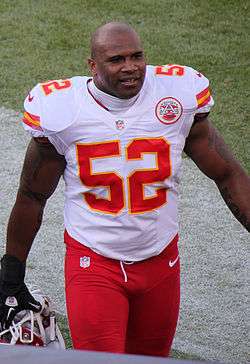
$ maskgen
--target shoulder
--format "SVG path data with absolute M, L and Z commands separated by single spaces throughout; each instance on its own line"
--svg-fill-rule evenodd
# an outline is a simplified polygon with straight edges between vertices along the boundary
M 181 88 L 188 91 L 196 101 L 196 109 L 202 108 L 202 112 L 206 112 L 210 110 L 214 103 L 211 95 L 210 84 L 208 79 L 205 75 L 200 72 L 189 66 L 173 64 L 167 64 L 163 65 L 153 66 L 151 65 L 147 66 L 147 76 L 150 81 L 154 82 L 163 87 L 167 87 L 175 85 L 177 88 Z M 208 108 L 204 109 L 205 105 Z
M 189 66 L 182 65 L 176 64 L 167 64 L 163 65 L 155 65 L 157 66 L 149 65 L 147 67 L 147 73 L 149 77 L 159 80 L 165 81 L 173 79 L 178 80 L 185 82 L 192 80 L 194 82 L 198 81 L 200 83 L 205 82 L 205 83 L 209 82 L 208 80 L 203 74 Z
M 28 94 L 24 102 L 24 106 L 25 112 L 23 121 L 28 125 L 32 127 L 32 124 L 36 129 L 46 130 L 50 132 L 58 132 L 68 127 L 74 120 L 77 114 L 79 107 L 79 102 L 77 102 L 79 91 L 83 88 L 86 83 L 87 77 L 82 77 L 79 76 L 67 79 L 53 80 L 37 84 Z

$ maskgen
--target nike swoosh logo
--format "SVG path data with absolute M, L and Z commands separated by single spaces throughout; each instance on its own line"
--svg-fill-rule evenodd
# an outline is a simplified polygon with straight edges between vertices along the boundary
M 34 96 L 31 96 L 29 93 L 28 96 L 28 101 L 31 102 L 32 102 L 32 101 L 34 98 Z
M 179 258 L 179 254 L 175 260 L 174 261 L 170 260 L 169 261 L 169 266 L 172 268 L 177 262 Z

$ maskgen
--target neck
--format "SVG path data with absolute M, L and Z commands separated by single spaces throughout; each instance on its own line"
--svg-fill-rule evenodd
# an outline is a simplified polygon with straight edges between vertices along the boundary
M 139 94 L 129 99 L 121 99 L 106 93 L 100 90 L 95 84 L 93 80 L 92 80 L 88 83 L 88 87 L 91 94 L 104 108 L 111 112 L 115 113 L 119 112 L 123 112 L 130 108 L 135 102 L 138 98 Z

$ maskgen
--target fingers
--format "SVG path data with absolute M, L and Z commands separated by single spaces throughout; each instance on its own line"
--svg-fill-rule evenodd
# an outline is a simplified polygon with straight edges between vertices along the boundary
M 14 296 L 4 294 L 3 292 L 0 292 L 0 322 L 3 331 L 9 328 L 17 313 L 21 312 L 19 311 L 29 310 L 33 311 L 37 313 L 42 311 L 42 305 L 39 301 L 35 300 L 35 299 L 29 291 L 26 285 L 23 283 L 19 288 L 19 292 L 16 292 Z
M 31 301 L 27 303 L 27 308 L 25 308 L 33 311 L 37 313 L 41 311 L 42 307 L 42 305 L 37 301 L 33 299 L 31 303 Z
M 27 295 L 27 300 L 25 306 L 26 306 L 25 309 L 29 309 L 35 312 L 40 312 L 42 310 L 42 306 L 40 302 L 36 300 L 35 299 L 29 291 L 28 290 L 26 291 Z
M 5 330 L 9 328 L 15 316 L 20 310 L 17 306 L 16 308 L 10 307 L 5 307 L 5 308 L 1 310 L 0 320 L 1 324 L 2 330 Z
M 2 329 L 3 330 L 5 330 L 9 328 L 16 315 L 17 314 L 21 311 L 26 310 L 31 310 L 37 313 L 41 311 L 43 306 L 30 295 L 29 299 L 24 303 L 24 302 L 15 307 L 11 307 L 6 305 L 7 304 L 1 305 L 0 306 L 0 321 Z
M 11 307 L 11 309 L 10 307 L 6 313 L 6 316 L 4 321 L 3 324 L 3 329 L 8 329 L 12 322 L 15 316 L 20 310 L 17 308 L 15 308 Z
M 18 305 L 16 300 L 15 297 L 9 296 L 3 301 L 5 302 L 1 302 L 0 309 L 0 320 L 2 328 L 3 330 L 8 329 L 13 319 L 18 311 Z

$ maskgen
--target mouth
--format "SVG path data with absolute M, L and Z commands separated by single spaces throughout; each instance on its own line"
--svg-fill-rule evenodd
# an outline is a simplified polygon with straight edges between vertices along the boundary
M 136 77 L 138 78 L 125 78 L 120 80 L 120 82 L 123 86 L 128 87 L 136 87 L 138 84 L 140 80 L 140 78 Z

